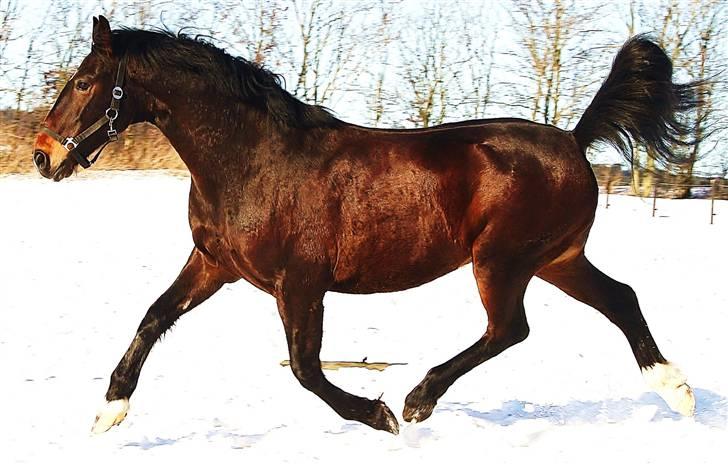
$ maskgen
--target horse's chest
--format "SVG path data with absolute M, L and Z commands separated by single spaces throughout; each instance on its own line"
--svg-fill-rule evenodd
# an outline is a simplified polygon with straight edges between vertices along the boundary
M 190 221 L 194 244 L 208 254 L 218 264 L 235 276 L 246 280 L 269 293 L 274 293 L 278 256 L 270 232 L 270 219 L 265 215 L 259 214 L 255 208 L 245 209 L 224 207 L 212 208 L 196 214 L 191 211 Z

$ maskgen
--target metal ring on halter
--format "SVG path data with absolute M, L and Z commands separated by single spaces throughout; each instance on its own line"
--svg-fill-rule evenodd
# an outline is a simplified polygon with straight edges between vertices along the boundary
M 70 151 L 76 148 L 77 144 L 73 139 L 69 137 L 63 143 L 64 148 L 68 151 Z
M 120 100 L 123 96 L 124 93 L 122 88 L 118 86 L 117 86 L 112 89 L 112 97 L 117 100 Z
M 118 110 L 113 108 L 108 108 L 105 113 L 106 117 L 111 121 L 114 121 L 118 116 Z M 113 116 L 108 113 L 112 112 Z

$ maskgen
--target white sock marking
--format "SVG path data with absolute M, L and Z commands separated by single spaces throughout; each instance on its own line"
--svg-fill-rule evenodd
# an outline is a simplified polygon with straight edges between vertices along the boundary
M 127 398 L 124 398 L 108 402 L 100 408 L 94 424 L 92 428 L 92 433 L 97 434 L 105 432 L 115 425 L 121 423 L 126 416 L 129 408 L 129 402 Z
M 643 376 L 647 384 L 657 393 L 662 397 L 671 409 L 685 416 L 692 416 L 695 411 L 695 399 L 692 391 L 690 387 L 686 382 L 686 376 L 676 367 L 669 363 L 665 364 L 657 363 L 650 367 L 642 369 Z

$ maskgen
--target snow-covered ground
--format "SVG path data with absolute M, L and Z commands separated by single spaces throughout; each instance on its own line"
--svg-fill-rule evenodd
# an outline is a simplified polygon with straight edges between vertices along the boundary
M 280 361 L 287 358 L 285 339 L 273 299 L 243 281 L 227 287 L 183 319 L 151 352 L 125 422 L 99 437 L 89 434 L 96 410 L 102 404 L 109 377 L 148 306 L 176 276 L 192 245 L 185 217 L 189 179 L 157 173 L 94 174 L 75 177 L 58 184 L 31 176 L 0 176 L 0 463 L 101 462 L 147 463 L 187 459 L 208 462 L 443 462 L 447 460 L 494 462 L 615 463 L 724 462 L 728 451 L 728 302 L 727 279 L 728 203 L 717 202 L 716 225 L 709 225 L 709 201 L 659 201 L 658 218 L 650 217 L 651 201 L 612 196 L 608 210 L 601 204 L 588 249 L 591 260 L 613 277 L 631 284 L 637 292 L 646 318 L 664 354 L 686 373 L 698 399 L 695 418 L 683 418 L 670 411 L 657 395 L 647 391 L 624 337 L 605 318 L 535 278 L 525 298 L 532 333 L 526 341 L 464 376 L 445 394 L 430 420 L 416 425 L 404 425 L 398 437 L 341 419 L 319 399 L 302 388 Z M 326 372 L 335 383 L 352 393 L 382 398 L 399 414 L 405 396 L 428 370 L 471 344 L 483 332 L 486 322 L 469 266 L 429 284 L 406 292 L 365 296 L 327 294 L 323 359 L 404 362 L 381 372 L 353 369 Z

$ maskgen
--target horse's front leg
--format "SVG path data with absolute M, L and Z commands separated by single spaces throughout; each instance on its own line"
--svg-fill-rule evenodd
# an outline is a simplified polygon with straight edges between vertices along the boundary
M 97 415 L 92 431 L 96 433 L 104 432 L 124 419 L 128 409 L 129 399 L 136 387 L 142 367 L 152 347 L 162 334 L 172 326 L 178 318 L 211 296 L 226 282 L 231 281 L 230 276 L 217 266 L 209 262 L 196 247 L 192 252 L 180 274 L 167 291 L 162 294 L 146 313 L 129 347 L 112 374 L 106 397 L 107 402 Z
M 310 281 L 297 285 L 284 285 L 283 295 L 278 296 L 278 307 L 284 326 L 288 344 L 292 372 L 303 387 L 317 395 L 344 419 L 359 421 L 375 429 L 382 430 L 397 434 L 399 430 L 399 425 L 392 411 L 380 400 L 371 400 L 350 394 L 330 383 L 322 372 L 319 355 L 321 347 L 323 327 L 323 292 L 311 291 Z

